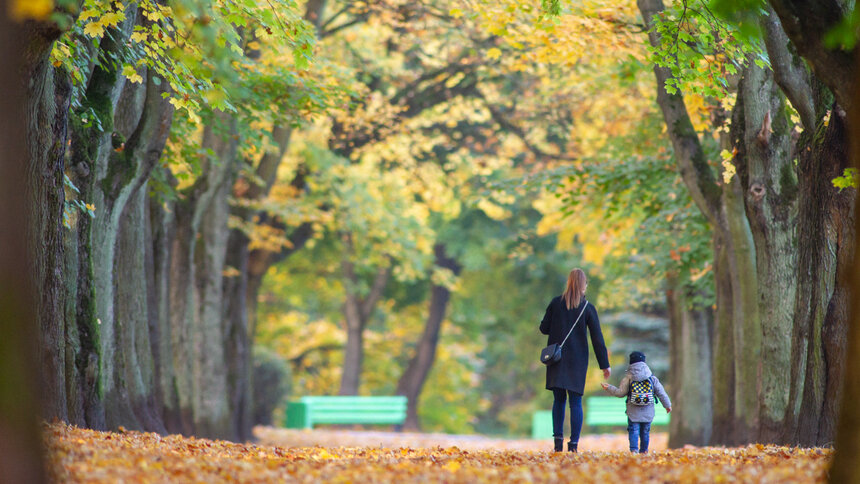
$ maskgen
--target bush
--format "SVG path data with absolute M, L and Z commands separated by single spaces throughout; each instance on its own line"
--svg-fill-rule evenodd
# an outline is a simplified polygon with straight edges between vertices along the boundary
M 260 347 L 255 347 L 253 353 L 253 419 L 254 425 L 271 425 L 273 420 L 273 411 L 284 403 L 289 393 L 291 377 L 291 372 L 287 363 L 282 357 L 268 349 Z

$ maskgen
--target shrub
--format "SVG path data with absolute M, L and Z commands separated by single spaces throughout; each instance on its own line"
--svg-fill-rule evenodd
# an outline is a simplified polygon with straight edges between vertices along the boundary
M 273 420 L 273 411 L 284 403 L 289 393 L 291 376 L 291 372 L 287 363 L 280 355 L 262 347 L 255 347 L 253 353 L 253 419 L 254 425 L 271 425 Z

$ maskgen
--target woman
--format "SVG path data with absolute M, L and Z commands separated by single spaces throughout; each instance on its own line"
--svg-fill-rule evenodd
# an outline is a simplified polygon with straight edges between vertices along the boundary
M 593 349 L 597 360 L 606 380 L 610 377 L 610 368 L 607 351 L 602 334 L 596 309 L 584 298 L 587 285 L 585 273 L 578 268 L 571 271 L 563 294 L 554 298 L 547 307 L 545 315 L 540 325 L 540 332 L 548 335 L 548 344 L 561 344 L 576 321 L 576 325 L 562 348 L 562 357 L 560 361 L 547 367 L 546 380 L 546 389 L 553 391 L 554 401 L 552 409 L 554 446 L 555 451 L 563 451 L 563 426 L 566 400 L 569 398 L 571 412 L 571 436 L 568 445 L 568 451 L 576 453 L 583 420 L 582 399 L 588 361 L 588 351 L 586 335 L 586 327 L 590 335 Z

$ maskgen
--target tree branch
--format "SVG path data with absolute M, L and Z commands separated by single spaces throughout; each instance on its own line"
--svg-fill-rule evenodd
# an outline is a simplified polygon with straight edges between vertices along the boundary
M 671 94 L 666 91 L 666 82 L 673 77 L 669 69 L 655 65 L 654 70 L 657 83 L 657 101 L 661 109 L 674 149 L 675 155 L 682 177 L 690 192 L 694 201 L 705 216 L 713 222 L 717 220 L 721 193 L 713 172 L 708 164 L 698 136 L 692 124 L 682 95 L 678 92 Z M 646 24 L 649 28 L 649 39 L 652 46 L 660 47 L 660 36 L 653 28 L 654 16 L 665 10 L 661 0 L 637 0 L 638 5 Z
M 568 157 L 561 154 L 554 154 L 546 152 L 527 139 L 527 134 L 525 130 L 510 121 L 500 109 L 489 102 L 485 96 L 478 90 L 478 95 L 484 102 L 486 107 L 489 111 L 493 120 L 500 125 L 502 129 L 515 135 L 526 147 L 530 151 L 540 158 L 552 159 L 563 161 L 576 161 L 575 157 Z
M 789 40 L 784 31 L 777 15 L 771 10 L 767 17 L 763 17 L 762 22 L 765 32 L 765 43 L 773 70 L 775 79 L 799 114 L 804 128 L 814 130 L 816 126 L 815 107 L 810 76 L 802 60 L 795 57 L 789 50 Z
M 371 289 L 368 295 L 361 303 L 361 315 L 363 321 L 367 321 L 372 313 L 373 310 L 378 301 L 381 297 L 387 284 L 391 271 L 391 264 L 381 268 L 377 272 Z
M 839 49 L 830 49 L 825 46 L 824 40 L 828 33 L 838 26 L 846 15 L 842 2 L 835 0 L 769 0 L 770 4 L 780 19 L 783 29 L 800 55 L 808 61 L 814 73 L 834 94 L 839 105 L 847 110 L 851 110 L 855 63 L 854 49 L 850 52 Z

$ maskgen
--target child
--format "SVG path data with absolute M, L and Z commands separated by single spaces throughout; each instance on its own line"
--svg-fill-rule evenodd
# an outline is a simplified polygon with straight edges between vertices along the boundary
M 671 413 L 671 402 L 658 378 L 654 376 L 645 362 L 645 354 L 634 350 L 629 356 L 629 366 L 618 388 L 605 382 L 600 385 L 609 393 L 618 397 L 627 397 L 628 430 L 630 447 L 631 452 L 646 453 L 648 449 L 650 426 L 655 414 L 655 394 L 665 408 L 667 413 Z

